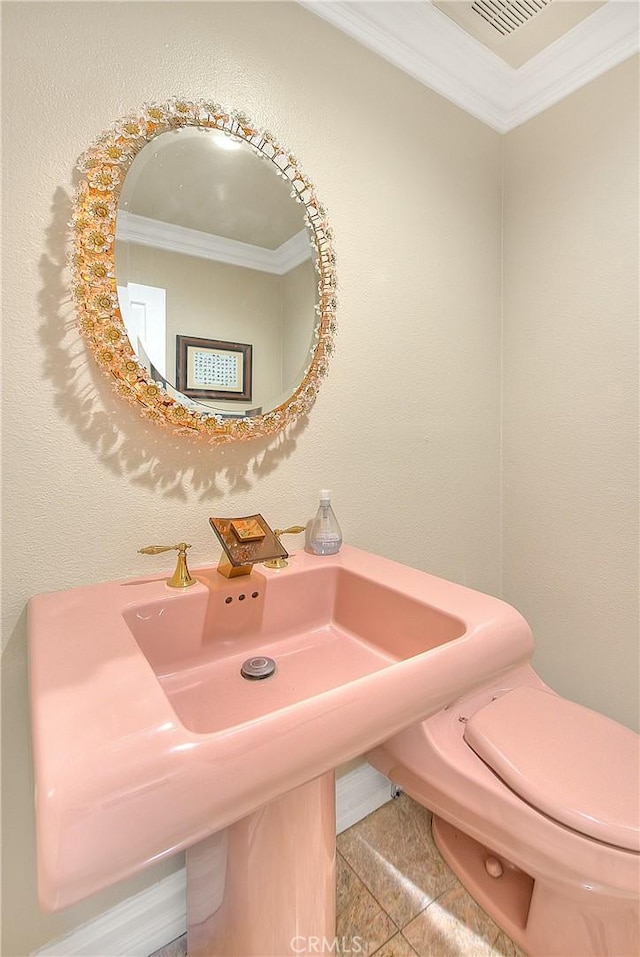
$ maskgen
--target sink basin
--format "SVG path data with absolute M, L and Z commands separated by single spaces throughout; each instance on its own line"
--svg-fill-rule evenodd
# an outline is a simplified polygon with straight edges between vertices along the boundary
M 205 733 L 215 732 L 261 718 L 374 673 L 461 637 L 466 630 L 462 620 L 404 593 L 365 578 L 343 567 L 315 567 L 302 574 L 289 573 L 269 580 L 255 571 L 249 583 L 230 585 L 215 573 L 199 572 L 199 581 L 206 586 L 175 597 L 132 605 L 123 611 L 124 620 L 154 671 L 179 720 L 191 731 Z M 241 676 L 242 661 L 257 655 L 270 657 L 276 661 L 276 673 L 263 681 L 250 681 Z
M 199 583 L 182 592 L 168 587 L 162 576 L 94 585 L 33 597 L 29 607 L 31 686 L 37 801 L 39 891 L 43 908 L 63 908 L 144 868 L 160 858 L 201 843 L 388 738 L 532 654 L 530 628 L 515 610 L 498 600 L 354 548 L 344 547 L 337 556 L 322 557 L 297 552 L 286 570 L 258 569 L 247 578 L 223 579 L 212 566 L 193 571 Z M 240 675 L 241 662 L 255 654 L 276 660 L 274 676 L 251 682 Z

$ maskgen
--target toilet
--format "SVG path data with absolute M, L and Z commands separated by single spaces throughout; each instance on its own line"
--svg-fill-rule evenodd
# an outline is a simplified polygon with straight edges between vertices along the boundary
M 637 957 L 640 953 L 640 740 L 635 733 L 612 720 L 554 694 L 528 664 L 518 666 L 488 686 L 475 690 L 423 721 L 392 737 L 367 755 L 367 760 L 418 802 L 433 812 L 433 836 L 439 851 L 465 887 L 497 924 L 531 957 Z

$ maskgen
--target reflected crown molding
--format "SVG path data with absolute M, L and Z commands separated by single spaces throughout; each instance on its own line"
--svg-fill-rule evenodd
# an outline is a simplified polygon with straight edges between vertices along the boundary
M 468 34 L 445 14 L 429 2 L 402 2 L 298 0 L 300 4 L 502 134 L 514 129 L 640 50 L 640 7 L 635 0 L 610 0 L 562 37 L 517 69 L 512 67 Z
M 116 239 L 236 266 L 252 269 L 277 275 L 284 275 L 311 257 L 311 248 L 307 232 L 303 229 L 277 248 L 272 250 L 186 227 L 157 220 L 121 210 L 117 218 Z

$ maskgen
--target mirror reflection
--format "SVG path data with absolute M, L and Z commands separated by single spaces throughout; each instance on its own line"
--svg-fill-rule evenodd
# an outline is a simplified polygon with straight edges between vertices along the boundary
M 176 400 L 189 407 L 232 417 L 261 415 L 277 407 L 298 388 L 311 361 L 315 344 L 317 283 L 310 237 L 305 224 L 305 206 L 291 197 L 291 183 L 245 141 L 214 129 L 189 126 L 161 133 L 143 147 L 130 166 L 120 192 L 116 225 L 115 260 L 118 298 L 128 337 L 140 364 Z

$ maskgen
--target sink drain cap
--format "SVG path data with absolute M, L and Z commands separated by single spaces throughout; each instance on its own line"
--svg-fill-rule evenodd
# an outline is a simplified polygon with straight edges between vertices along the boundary
M 271 658 L 263 656 L 256 656 L 246 660 L 241 667 L 241 675 L 245 678 L 251 680 L 258 680 L 267 678 L 274 674 L 276 666 L 275 661 Z

